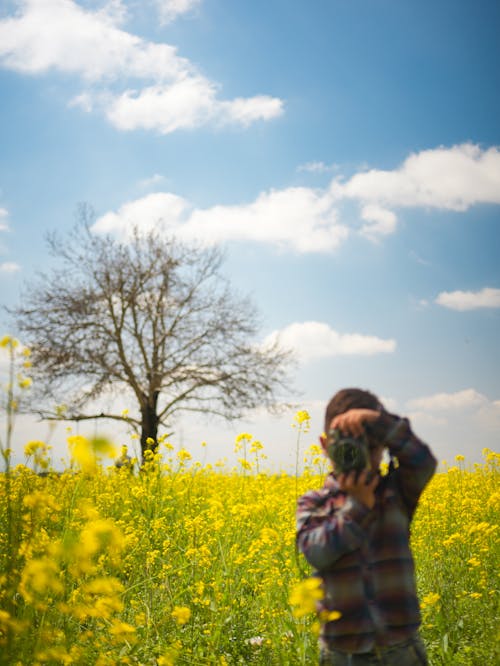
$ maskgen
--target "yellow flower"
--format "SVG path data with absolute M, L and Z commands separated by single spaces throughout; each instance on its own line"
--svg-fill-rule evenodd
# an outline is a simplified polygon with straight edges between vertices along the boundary
M 386 476 L 389 472 L 389 465 L 387 462 L 383 461 L 381 461 L 379 468 L 380 475 L 382 476 Z
M 250 441 L 254 438 L 251 434 L 247 433 L 240 433 L 235 439 L 235 443 L 238 444 L 246 440 L 246 441 Z
M 60 646 L 52 646 L 41 650 L 36 653 L 36 659 L 41 661 L 45 663 L 48 662 L 56 663 L 65 665 L 74 663 L 74 660 L 71 654 L 68 653 L 64 647 Z
M 90 440 L 90 444 L 97 458 L 102 456 L 112 458 L 117 455 L 117 451 L 115 446 L 111 441 L 104 437 L 95 437 Z
M 251 463 L 242 458 L 239 458 L 238 461 L 243 469 L 247 471 L 251 471 L 252 467 Z
M 31 456 L 39 450 L 45 450 L 46 445 L 43 441 L 33 440 L 26 444 L 24 448 L 24 452 L 27 457 Z
M 61 506 L 57 502 L 55 498 L 49 493 L 42 491 L 35 491 L 27 495 L 23 498 L 22 505 L 35 512 L 39 512 L 39 517 L 52 514 L 52 515 L 61 510 Z
M 55 406 L 55 410 L 56 416 L 61 417 L 63 417 L 67 411 L 67 405 L 63 404 Z
M 172 618 L 180 625 L 185 625 L 189 620 L 191 616 L 191 612 L 190 608 L 183 606 L 181 607 L 177 605 L 171 613 Z
M 29 388 L 32 384 L 32 379 L 28 377 L 19 377 L 18 380 L 18 384 L 19 388 L 24 389 Z
M 183 448 L 184 449 L 179 450 L 177 454 L 177 457 L 180 462 L 184 462 L 192 459 L 191 455 L 187 450 Z
M 438 603 L 441 597 L 438 593 L 430 593 L 426 595 L 425 595 L 422 600 L 420 605 L 422 609 L 424 609 L 428 607 L 433 606 Z
M 124 606 L 123 602 L 121 598 L 124 590 L 122 583 L 115 578 L 107 576 L 105 577 L 94 578 L 74 591 L 71 598 L 72 605 L 71 612 L 74 616 L 81 620 L 88 618 L 96 618 L 111 619 L 114 614 L 122 611 Z
M 261 442 L 257 440 L 253 441 L 250 448 L 250 452 L 255 452 L 259 451 L 263 449 L 263 446 Z
M 19 588 L 22 596 L 28 603 L 32 603 L 39 599 L 43 601 L 43 607 L 46 607 L 45 599 L 52 594 L 58 594 L 62 592 L 64 588 L 58 577 L 59 572 L 57 563 L 46 557 L 29 560 L 26 564 L 22 572 Z
M 87 472 L 91 472 L 95 470 L 96 462 L 88 440 L 82 436 L 77 435 L 68 437 L 68 444 L 70 449 L 71 457 L 79 464 L 83 471 Z
M 19 343 L 20 342 L 11 336 L 7 335 L 0 340 L 0 348 L 5 348 L 9 347 L 13 349 L 17 347 Z
M 341 612 L 336 610 L 330 611 L 327 610 L 320 612 L 319 616 L 320 620 L 324 623 L 339 620 L 342 616 Z
M 235 439 L 235 443 L 234 450 L 237 454 L 241 449 L 245 449 L 247 444 L 252 441 L 253 437 L 250 433 L 240 433 Z
M 78 435 L 74 435 L 67 438 L 68 445 L 70 450 L 71 456 L 78 464 L 85 473 L 91 474 L 96 472 L 98 462 L 103 457 L 116 457 L 117 453 L 115 446 L 107 439 L 103 437 L 96 437 L 90 440 L 85 437 Z
M 136 629 L 131 625 L 127 623 L 120 620 L 113 620 L 109 629 L 109 633 L 118 641 L 128 641 L 133 643 L 138 639 L 135 635 Z
M 297 411 L 294 417 L 294 422 L 298 425 L 302 425 L 303 423 L 307 423 L 309 422 L 311 417 L 310 416 L 307 410 L 301 410 Z
M 108 519 L 97 519 L 88 523 L 81 533 L 79 550 L 83 555 L 92 556 L 100 552 L 106 552 L 112 555 L 119 555 L 124 547 L 124 541 L 122 533 L 112 521 Z
M 312 612 L 316 611 L 318 601 L 324 598 L 324 593 L 321 580 L 317 577 L 311 577 L 297 584 L 290 592 L 289 599 L 290 604 L 295 607 L 293 611 L 293 615 L 298 618 L 302 617 Z

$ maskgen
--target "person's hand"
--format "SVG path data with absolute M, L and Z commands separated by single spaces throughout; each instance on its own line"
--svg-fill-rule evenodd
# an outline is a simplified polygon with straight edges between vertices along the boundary
M 330 429 L 338 429 L 342 432 L 357 437 L 364 435 L 364 425 L 375 422 L 380 417 L 380 412 L 376 410 L 361 408 L 355 408 L 347 411 L 334 417 L 330 425 Z
M 368 480 L 370 472 L 366 470 L 358 474 L 355 470 L 347 474 L 340 475 L 337 480 L 341 490 L 349 495 L 371 510 L 375 504 L 375 490 L 379 481 L 379 476 L 375 474 L 372 479 Z

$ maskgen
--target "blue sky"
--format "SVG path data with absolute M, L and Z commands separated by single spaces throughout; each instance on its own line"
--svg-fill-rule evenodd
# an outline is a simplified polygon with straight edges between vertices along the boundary
M 279 334 L 283 342 L 298 351 L 295 402 L 312 413 L 312 428 L 304 444 L 312 443 L 321 430 L 324 404 L 337 389 L 350 385 L 373 389 L 394 410 L 410 417 L 416 431 L 429 441 L 439 458 L 451 461 L 456 453 L 480 461 L 482 447 L 497 449 L 500 417 L 499 331 L 500 327 L 500 122 L 500 6 L 497 1 L 317 0 L 307 3 L 296 0 L 239 1 L 205 0 L 46 0 L 2 1 L 0 10 L 0 277 L 2 306 L 16 303 L 22 283 L 50 261 L 43 239 L 47 231 L 72 227 L 78 202 L 88 202 L 97 210 L 96 233 L 110 232 L 125 240 L 133 224 L 162 229 L 183 239 L 222 244 L 226 249 L 225 271 L 237 290 L 251 295 L 262 316 L 261 340 Z M 290 427 L 293 411 L 278 419 L 258 412 L 235 424 L 185 420 L 175 425 L 178 441 L 194 451 L 206 439 L 210 457 L 230 456 L 235 435 L 244 430 L 262 440 L 272 460 L 287 466 L 296 437 Z M 18 418 L 16 447 L 46 430 L 30 417 Z M 58 432 L 52 444 L 61 448 L 65 432 Z M 8 318 L 1 314 L 2 327 L 10 333 Z

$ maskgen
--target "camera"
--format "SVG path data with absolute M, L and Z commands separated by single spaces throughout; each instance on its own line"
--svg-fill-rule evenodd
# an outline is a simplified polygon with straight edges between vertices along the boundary
M 354 437 L 349 435 L 345 435 L 338 429 L 333 429 L 328 432 L 326 448 L 327 454 L 334 464 L 335 471 L 339 474 L 347 474 L 353 471 L 358 472 L 371 469 L 370 448 L 366 434 L 360 437 Z

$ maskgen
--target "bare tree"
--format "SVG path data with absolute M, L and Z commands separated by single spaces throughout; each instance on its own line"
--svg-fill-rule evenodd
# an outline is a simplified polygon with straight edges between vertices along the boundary
M 84 206 L 80 211 L 80 222 L 65 238 L 53 233 L 48 239 L 50 251 L 57 261 L 55 267 L 36 278 L 25 287 L 20 306 L 11 311 L 25 342 L 32 349 L 33 377 L 45 396 L 39 412 L 45 419 L 62 417 L 53 406 L 61 401 L 66 404 L 65 420 L 76 420 L 103 418 L 127 421 L 140 435 L 142 453 L 156 448 L 159 426 L 169 427 L 172 418 L 180 411 L 216 414 L 229 419 L 239 418 L 245 409 L 264 405 L 269 408 L 276 402 L 276 392 L 286 381 L 290 355 L 276 344 L 266 348 L 257 345 L 255 339 L 258 328 L 257 312 L 247 298 L 236 298 L 219 272 L 222 258 L 219 249 L 195 248 L 152 232 L 141 234 L 136 231 L 127 242 L 91 233 L 92 212 Z M 85 409 L 110 391 L 131 390 L 138 408 L 136 416 L 108 411 L 89 412 Z

